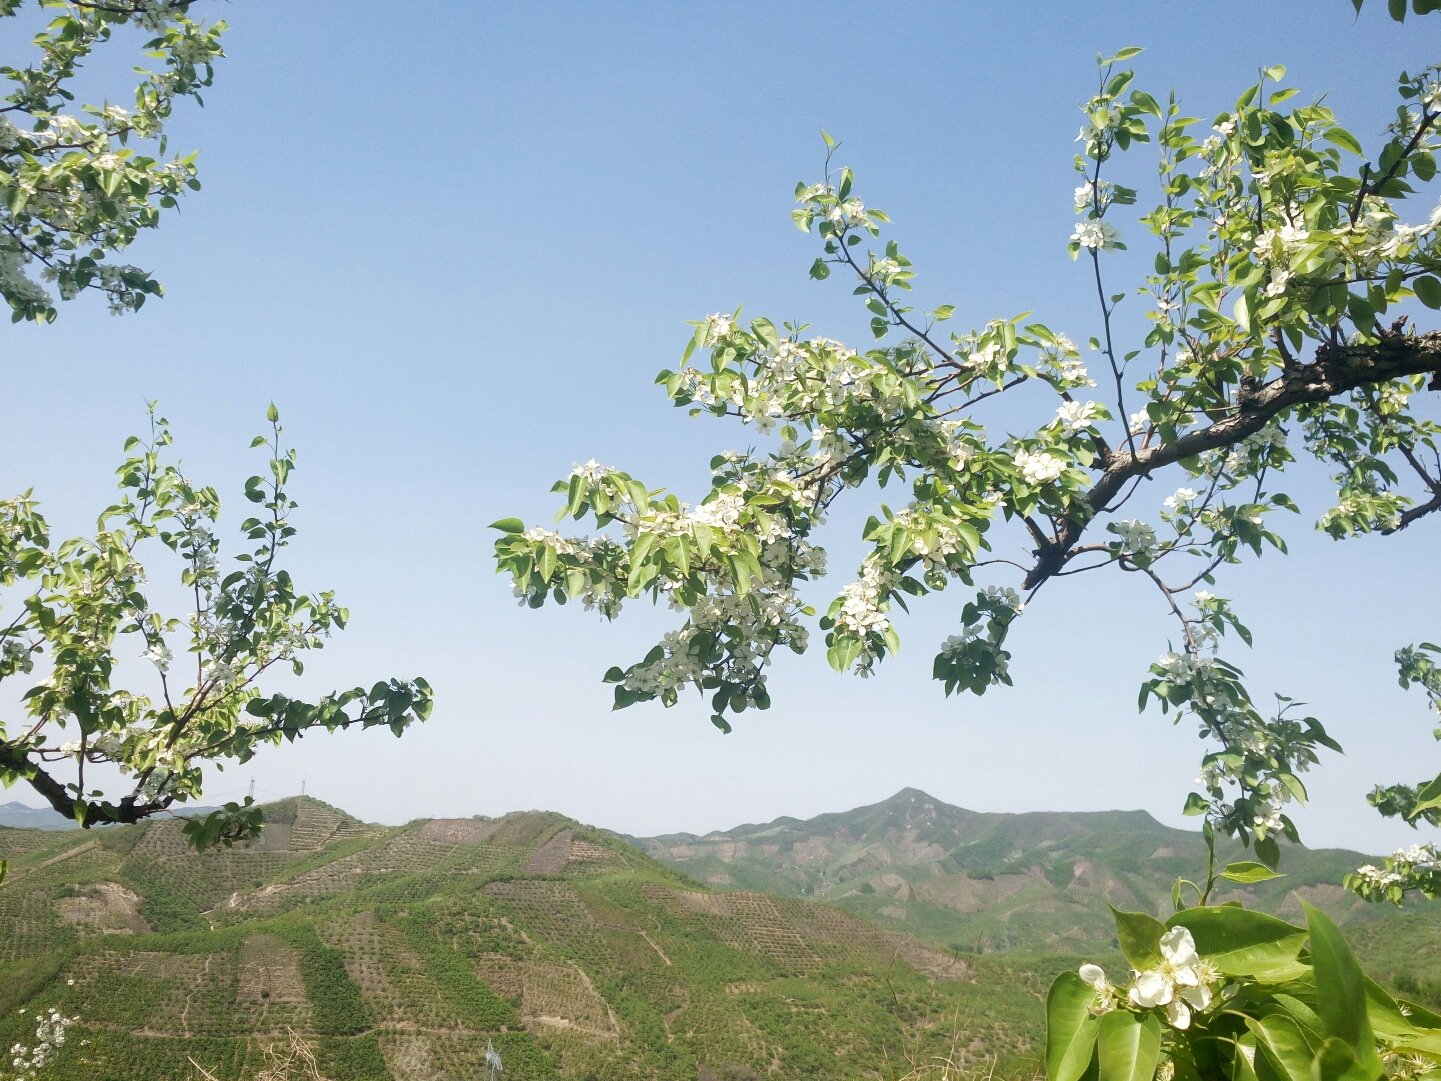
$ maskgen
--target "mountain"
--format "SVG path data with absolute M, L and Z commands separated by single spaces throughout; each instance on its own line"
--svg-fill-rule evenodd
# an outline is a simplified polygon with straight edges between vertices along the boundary
M 46 1077 L 52 1081 L 128 1077 L 194 1081 L 198 1062 L 223 1081 L 252 1081 L 270 1050 L 300 1039 L 330 1081 L 440 1081 L 483 1076 L 487 1046 L 502 1054 L 506 1078 L 623 1079 L 892 1078 L 906 1063 L 943 1054 L 975 1065 L 997 1055 L 999 1076 L 1035 1074 L 1043 996 L 1055 967 L 996 958 L 961 959 L 825 904 L 743 890 L 715 891 L 667 868 L 614 836 L 544 811 L 376 827 L 310 798 L 271 805 L 258 843 L 196 855 L 173 820 L 84 832 L 0 829 L 0 854 L 12 867 L 0 894 L 0 1047 L 27 1039 L 26 1021 L 51 1006 L 79 1019 Z
M 1109 948 L 1114 940 L 1109 906 L 1164 915 L 1172 911 L 1172 887 L 1178 878 L 1203 878 L 1206 858 L 1201 834 L 1164 826 L 1144 811 L 979 813 L 951 805 L 909 787 L 880 803 L 804 820 L 785 818 L 704 835 L 678 834 L 628 840 L 653 857 L 715 888 L 754 890 L 826 901 L 887 927 L 965 953 L 1013 950 L 1083 953 Z M 1339 889 L 1342 876 L 1368 859 L 1357 852 L 1286 847 L 1281 868 L 1286 877 L 1245 889 L 1222 890 L 1219 899 L 1236 898 L 1286 917 L 1300 917 L 1298 895 L 1320 905 L 1353 928 L 1392 918 L 1390 910 L 1368 905 Z M 1421 910 L 1441 928 L 1441 906 L 1422 906 Z M 1220 850 L 1221 862 L 1244 857 L 1234 845 Z
M 5 827 L 47 830 L 63 830 L 76 828 L 74 821 L 49 808 L 36 808 L 12 801 L 0 805 L 0 827 Z
M 73 820 L 49 807 L 36 808 L 14 801 L 0 804 L 0 827 L 54 831 L 75 829 L 79 828 Z M 206 814 L 218 808 L 210 806 L 176 806 L 174 814 L 185 817 Z

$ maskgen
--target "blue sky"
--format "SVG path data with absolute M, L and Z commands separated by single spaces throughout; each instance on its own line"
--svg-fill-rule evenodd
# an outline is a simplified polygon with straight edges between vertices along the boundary
M 216 4 L 233 26 L 215 89 L 175 120 L 173 146 L 199 149 L 204 187 L 133 254 L 167 284 L 167 298 L 119 320 L 93 300 L 67 304 L 55 326 L 4 330 L 0 491 L 34 487 L 60 533 L 82 531 L 109 498 L 120 445 L 154 397 L 173 423 L 187 470 L 233 498 L 256 464 L 245 449 L 273 398 L 300 453 L 295 574 L 302 587 L 337 589 L 354 622 L 306 671 L 312 693 L 385 675 L 427 675 L 439 694 L 434 720 L 398 741 L 383 733 L 312 739 L 217 777 L 209 794 L 309 792 L 381 821 L 546 807 L 628 833 L 698 830 L 871 803 L 908 784 L 977 810 L 1144 808 L 1174 824 L 1201 751 L 1193 732 L 1135 710 L 1136 685 L 1172 632 L 1152 597 L 1121 575 L 1070 580 L 1047 588 L 1014 633 L 1016 688 L 948 701 L 927 677 L 935 644 L 955 629 L 956 596 L 937 596 L 902 627 L 903 653 L 869 682 L 831 674 L 820 655 L 789 659 L 771 677 L 775 707 L 720 737 L 699 701 L 611 714 L 602 671 L 640 656 L 671 618 L 637 609 L 609 627 L 576 610 L 520 611 L 491 569 L 489 521 L 512 515 L 550 524 L 550 482 L 590 456 L 695 499 L 711 454 L 746 443 L 744 431 L 670 409 L 650 379 L 678 359 L 693 319 L 732 308 L 811 323 L 816 333 L 864 344 L 867 318 L 843 283 L 807 281 L 815 244 L 789 224 L 792 185 L 820 177 L 822 126 L 845 141 L 837 161 L 855 167 L 859 195 L 896 218 L 895 235 L 919 269 L 918 304 L 954 303 L 965 326 L 1029 309 L 1081 342 L 1097 330 L 1089 280 L 1068 257 L 1076 104 L 1093 90 L 1095 52 L 1142 44 L 1138 82 L 1159 95 L 1174 86 L 1194 116 L 1220 112 L 1263 64 L 1286 63 L 1291 83 L 1327 99 L 1362 141 L 1374 140 L 1394 106 L 1392 74 L 1434 60 L 1422 33 L 1343 2 L 1032 4 L 479 4 Z M 1296 523 L 1292 556 L 1233 570 L 1221 585 L 1256 631 L 1257 647 L 1240 660 L 1260 698 L 1274 688 L 1307 701 L 1349 751 L 1311 776 L 1316 805 L 1299 819 L 1309 842 L 1379 849 L 1412 836 L 1376 819 L 1362 798 L 1374 781 L 1413 779 L 1436 759 L 1423 699 L 1397 689 L 1389 655 L 1401 643 L 1439 635 L 1434 522 L 1395 539 L 1334 544 Z M 832 534 L 835 589 L 856 549 L 844 514 Z M 1297 481 L 1306 509 L 1320 510 L 1320 487 Z

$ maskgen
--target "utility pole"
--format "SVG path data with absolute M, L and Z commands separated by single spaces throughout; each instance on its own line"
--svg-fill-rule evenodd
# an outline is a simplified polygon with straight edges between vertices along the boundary
M 306 794 L 306 781 L 303 777 L 302 782 L 302 789 L 301 793 L 302 799 Z
M 248 797 L 253 801 L 255 786 L 255 781 L 253 777 L 250 781 Z

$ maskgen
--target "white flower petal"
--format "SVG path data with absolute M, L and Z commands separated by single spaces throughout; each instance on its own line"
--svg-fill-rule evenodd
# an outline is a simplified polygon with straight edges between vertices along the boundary
M 1199 959 L 1191 932 L 1186 927 L 1177 927 L 1161 936 L 1160 948 L 1163 958 L 1173 966 L 1185 966 L 1195 964 Z
M 1107 985 L 1107 980 L 1103 969 L 1097 965 L 1089 963 L 1080 966 L 1079 971 L 1080 977 L 1084 983 L 1098 990 Z
M 1160 971 L 1148 971 L 1138 974 L 1129 993 L 1130 1000 L 1136 1005 L 1149 1008 L 1166 1005 L 1174 999 L 1174 987 L 1171 980 Z
M 1202 984 L 1194 987 L 1184 987 L 1180 989 L 1180 996 L 1191 1006 L 1198 1010 L 1202 1010 L 1209 1006 L 1212 999 L 1212 994 L 1210 988 Z
M 1183 1001 L 1176 999 L 1166 1005 L 1166 1016 L 1169 1023 L 1177 1029 L 1182 1030 L 1189 1028 L 1191 1017 L 1190 1008 Z

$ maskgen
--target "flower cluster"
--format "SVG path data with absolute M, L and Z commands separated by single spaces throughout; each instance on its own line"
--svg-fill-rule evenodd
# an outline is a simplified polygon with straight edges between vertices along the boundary
M 1015 453 L 1014 462 L 1023 479 L 1030 485 L 1044 485 L 1056 480 L 1064 474 L 1068 466 L 1066 460 L 1044 451 L 1034 451 L 1022 449 Z
M 1071 235 L 1072 242 L 1080 248 L 1095 252 L 1111 250 L 1121 246 L 1119 231 L 1109 223 L 1093 219 L 1079 222 Z
M 10 1065 L 13 1072 L 14 1081 L 35 1081 L 43 1069 L 66 1043 L 67 1027 L 74 1023 L 74 1018 L 66 1017 L 53 1007 L 48 1010 L 36 1014 L 36 1028 L 33 1043 L 28 1046 L 22 1043 L 15 1043 L 10 1049 Z M 23 1015 L 28 1011 L 21 1009 L 19 1014 Z
M 1079 402 L 1067 401 L 1057 408 L 1057 420 L 1066 432 L 1074 433 L 1094 428 L 1097 421 L 1106 417 L 1105 409 L 1094 401 Z
M 1111 545 L 1118 554 L 1131 558 L 1148 559 L 1156 553 L 1158 542 L 1155 530 L 1151 525 L 1139 520 L 1124 520 L 1107 523 L 1107 530 L 1120 538 Z
M 1103 969 L 1096 964 L 1083 964 L 1078 971 L 1081 979 L 1095 991 L 1093 1013 L 1103 1013 L 1127 1005 L 1143 1010 L 1160 1009 L 1169 1025 L 1179 1030 L 1190 1028 L 1194 1013 L 1206 1010 L 1214 1000 L 1213 988 L 1219 981 L 1220 975 L 1216 967 L 1199 956 L 1190 929 L 1177 927 L 1160 936 L 1159 961 L 1154 967 L 1133 971 L 1129 986 L 1123 989 L 1110 984 Z
M 1427 897 L 1434 897 L 1441 893 L 1441 851 L 1435 843 L 1423 843 L 1397 849 L 1383 860 L 1383 865 L 1365 864 L 1347 877 L 1347 887 L 1369 899 L 1385 899 L 1399 904 L 1407 891 L 1416 891 Z

